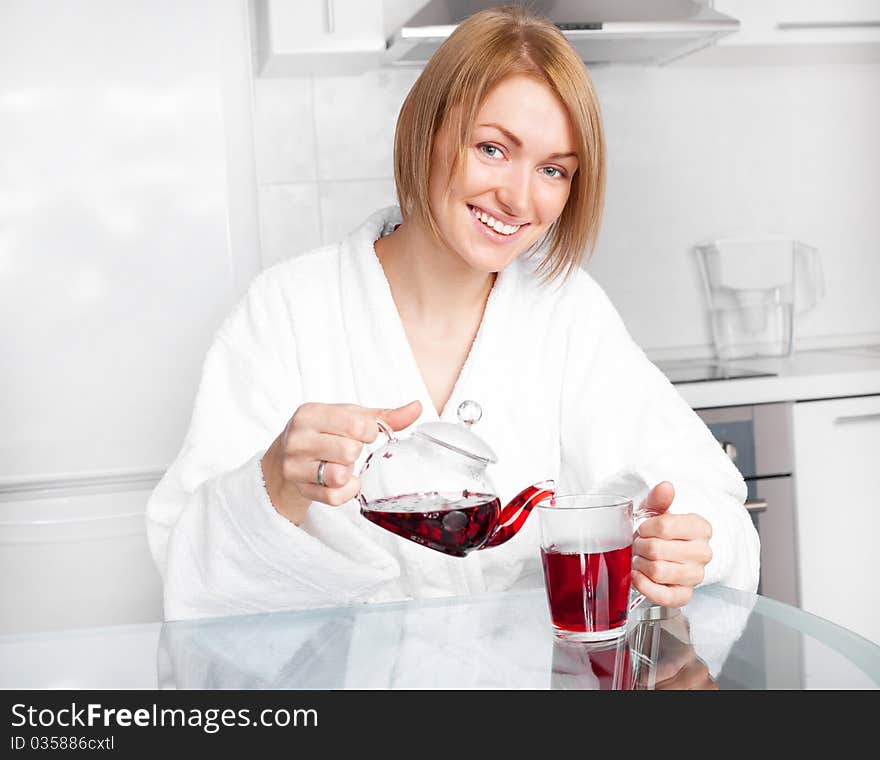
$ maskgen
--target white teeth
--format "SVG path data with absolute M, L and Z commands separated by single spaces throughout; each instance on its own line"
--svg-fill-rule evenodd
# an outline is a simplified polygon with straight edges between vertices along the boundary
M 478 219 L 498 233 L 506 235 L 510 235 L 518 231 L 521 225 L 507 225 L 482 211 L 472 207 L 472 214 Z

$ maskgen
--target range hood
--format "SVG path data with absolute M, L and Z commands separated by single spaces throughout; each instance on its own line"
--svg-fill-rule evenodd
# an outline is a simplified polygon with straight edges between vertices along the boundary
M 660 65 L 682 57 L 714 43 L 719 38 L 740 29 L 737 20 L 714 10 L 705 3 L 691 0 L 532 0 L 521 3 L 557 25 L 587 64 L 627 64 Z M 462 20 L 479 10 L 501 4 L 496 0 L 431 0 L 401 27 L 388 43 L 386 64 L 396 66 L 422 66 Z

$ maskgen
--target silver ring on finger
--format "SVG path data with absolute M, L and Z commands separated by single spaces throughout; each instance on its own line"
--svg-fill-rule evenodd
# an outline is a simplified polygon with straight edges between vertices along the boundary
M 316 481 L 319 486 L 325 487 L 324 472 L 327 461 L 321 460 L 318 465 Z

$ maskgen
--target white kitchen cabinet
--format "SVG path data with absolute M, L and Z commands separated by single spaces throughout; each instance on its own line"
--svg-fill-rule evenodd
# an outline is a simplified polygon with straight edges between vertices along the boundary
M 877 502 L 880 483 L 880 395 L 799 402 L 793 409 L 798 550 L 802 608 L 842 626 L 880 644 L 880 595 L 877 584 L 877 547 L 880 540 L 880 509 Z
M 712 4 L 716 10 L 740 21 L 740 30 L 721 39 L 711 48 L 700 52 L 687 65 L 711 62 L 763 64 L 782 63 L 880 62 L 880 0 L 766 0 L 760 3 L 753 0 L 717 0 Z
M 265 77 L 299 76 L 313 74 L 355 74 L 377 67 L 386 45 L 383 23 L 383 10 L 381 0 L 252 0 L 251 20 L 256 54 L 256 74 Z
M 107 491 L 106 486 L 70 488 L 57 496 L 46 492 L 23 493 L 13 500 L 0 493 L 0 597 L 3 601 L 0 617 L 0 635 L 153 622 L 163 620 L 163 582 L 149 550 L 146 532 L 145 507 L 152 489 Z

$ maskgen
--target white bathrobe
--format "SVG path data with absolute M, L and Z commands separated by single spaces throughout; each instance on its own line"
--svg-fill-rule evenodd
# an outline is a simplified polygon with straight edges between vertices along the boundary
M 217 332 L 205 362 L 191 422 L 182 449 L 151 496 L 147 508 L 149 544 L 164 580 L 166 620 L 494 591 L 542 584 L 535 514 L 507 544 L 455 558 L 398 537 L 362 518 L 355 500 L 337 508 L 314 502 L 298 527 L 273 510 L 262 480 L 260 458 L 301 403 L 348 403 L 391 409 L 418 398 L 424 410 L 418 424 L 438 418 L 412 352 L 372 243 L 401 220 L 398 208 L 380 210 L 340 243 L 279 263 L 261 273 Z M 759 539 L 744 507 L 746 484 L 703 423 L 630 337 L 606 295 L 587 273 L 579 269 L 564 284 L 540 285 L 528 260 L 517 260 L 497 275 L 479 331 L 440 419 L 455 423 L 458 404 L 470 398 L 480 403 L 484 414 L 474 430 L 499 456 L 488 472 L 503 503 L 531 483 L 553 478 L 560 493 L 603 487 L 639 500 L 660 480 L 672 481 L 676 493 L 671 512 L 701 514 L 713 525 L 712 556 L 703 583 L 718 582 L 753 592 L 757 586 Z M 373 447 L 367 446 L 356 469 Z

